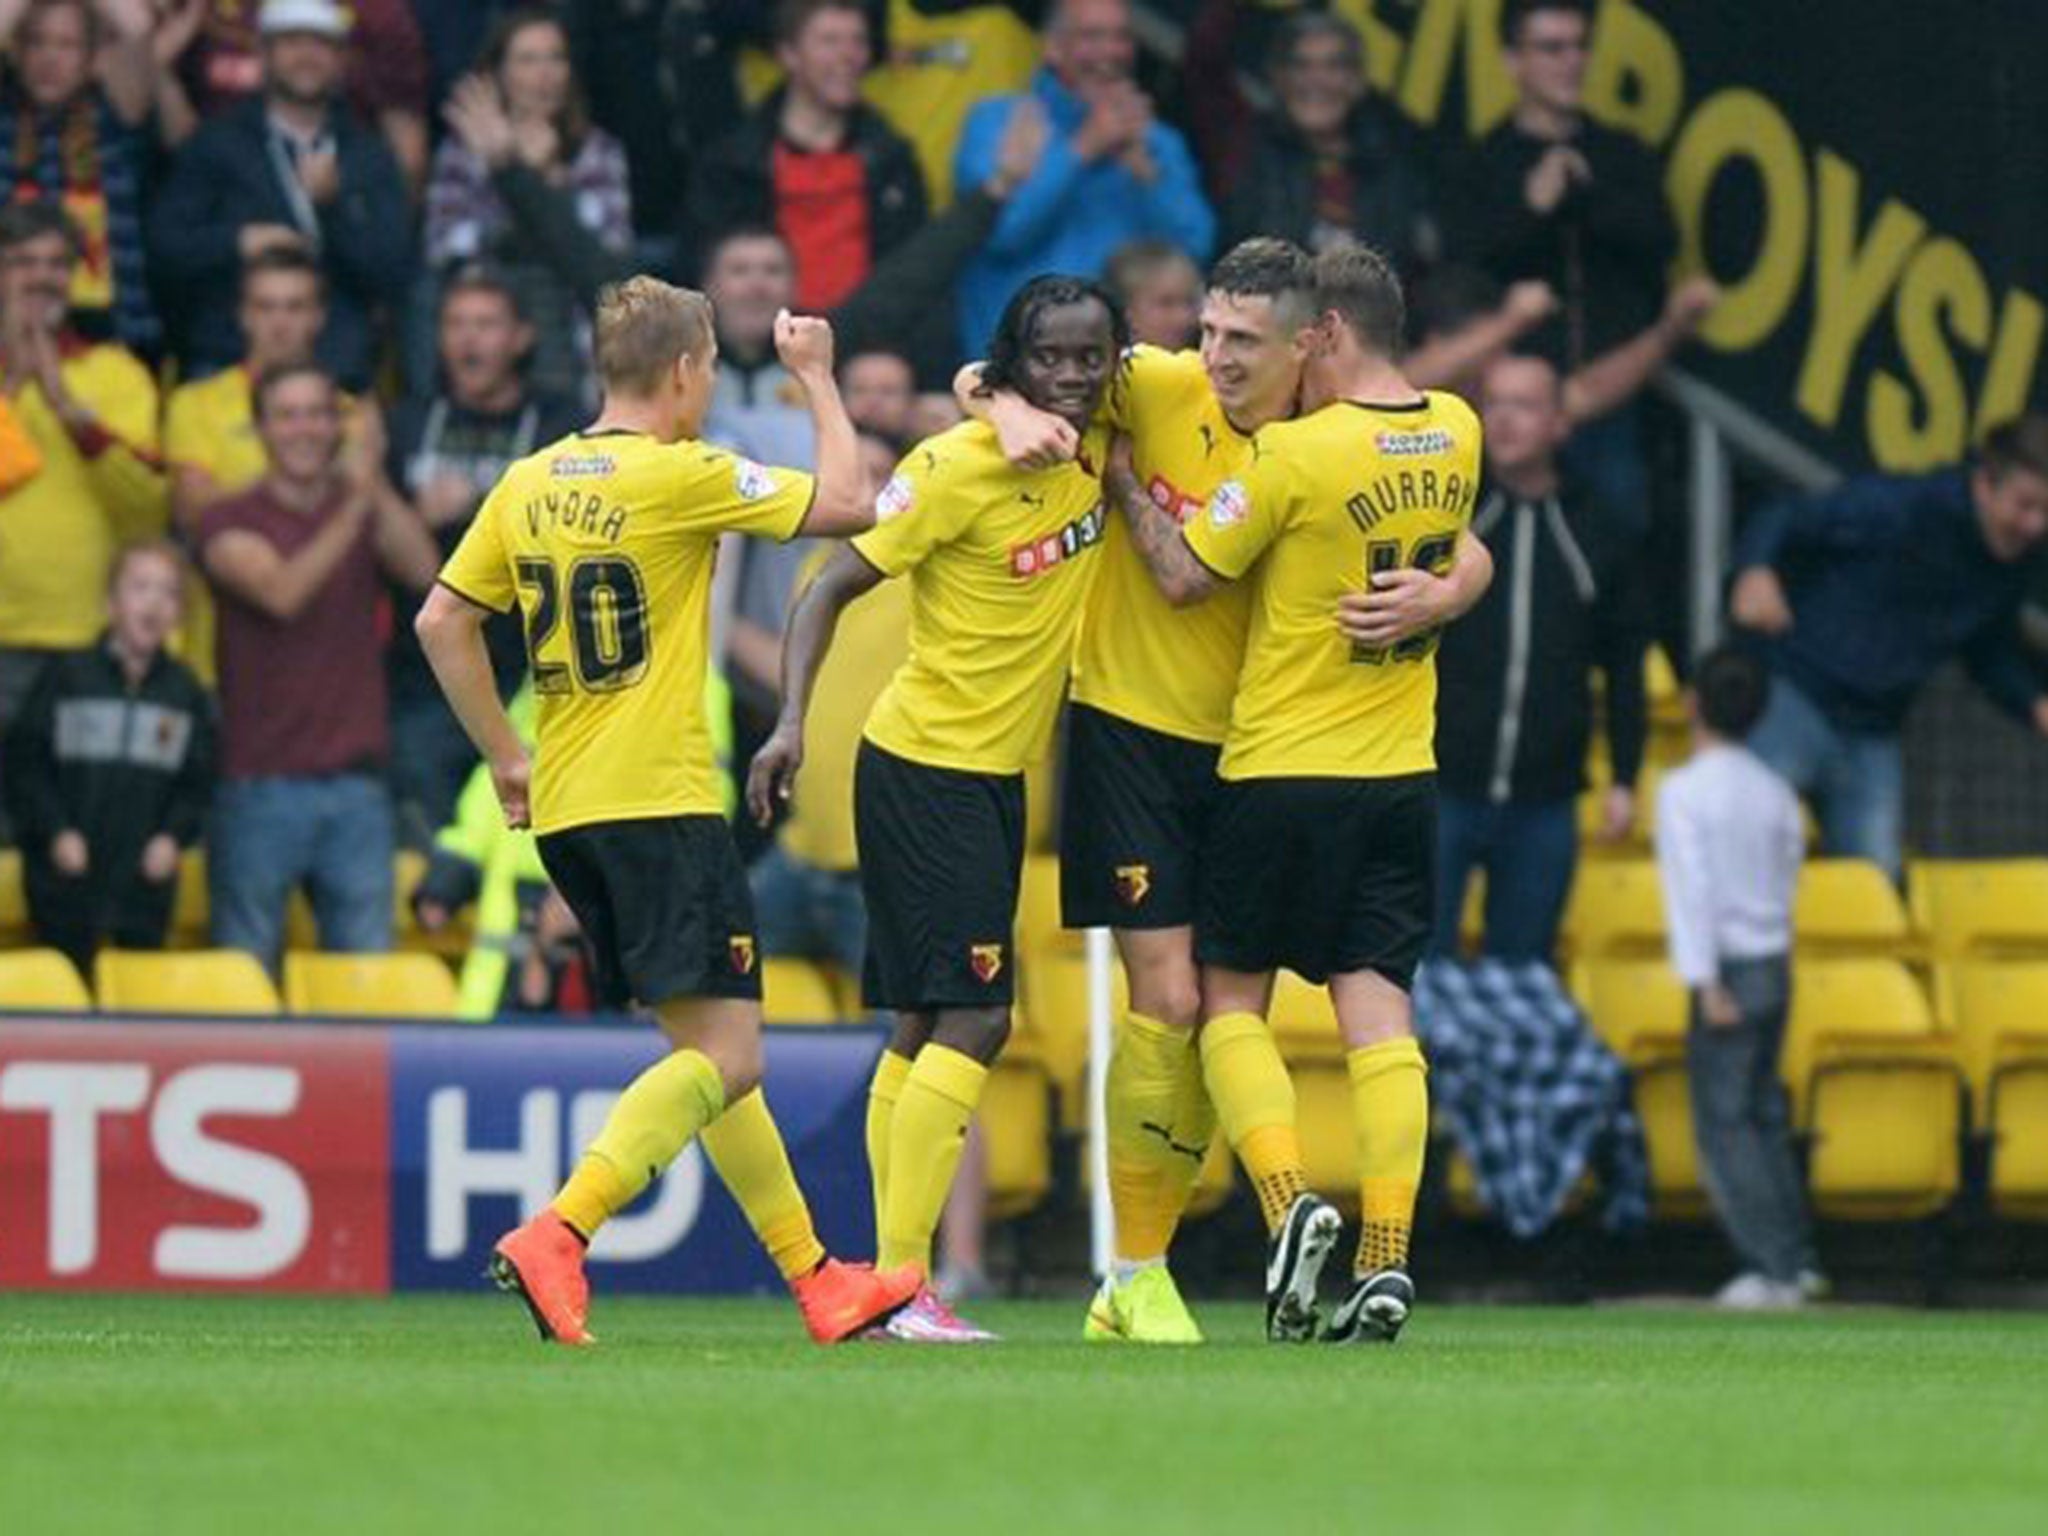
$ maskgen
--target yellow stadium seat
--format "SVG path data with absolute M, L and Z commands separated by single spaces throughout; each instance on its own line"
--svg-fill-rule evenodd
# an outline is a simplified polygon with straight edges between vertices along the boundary
M 1936 1031 L 1926 995 L 1902 963 L 1874 959 L 1808 960 L 1795 966 L 1793 1000 L 1785 1063 L 1798 1121 L 1811 1137 L 1809 1182 L 1816 1209 L 1824 1216 L 1912 1220 L 1947 1207 L 1959 1188 L 1963 1085 L 1951 1042 Z
M 205 853 L 198 849 L 189 849 L 181 856 L 171 922 L 166 940 L 167 946 L 174 949 L 201 949 L 210 946 L 210 900 Z
M 1661 959 L 1611 959 L 1583 962 L 1574 971 L 1574 989 L 1601 1039 L 1630 1065 L 1634 1079 L 1634 1103 L 1644 1131 L 1655 1212 L 1661 1217 L 1692 1218 L 1706 1210 L 1699 1172 L 1685 1060 L 1688 997 L 1675 972 Z
M 1909 869 L 1909 897 L 1914 923 L 1927 936 L 1934 957 L 1941 961 L 1983 956 L 2048 956 L 2048 859 L 2013 860 L 1918 860 Z
M 1051 1185 L 1051 1085 L 1043 1065 L 1028 1043 L 1013 1039 L 989 1074 L 977 1115 L 987 1150 L 988 1211 L 992 1219 L 1006 1219 L 1027 1213 L 1043 1200 Z
M 284 958 L 284 992 L 287 1009 L 294 1014 L 316 1014 L 349 1017 L 453 1017 L 457 1011 L 457 985 L 445 964 L 432 955 L 417 953 L 362 954 L 291 951 Z
M 1958 1052 L 1973 1094 L 1976 1131 L 1989 1141 L 1988 1191 L 1992 1208 L 1999 1214 L 2033 1220 L 2048 1219 L 2048 961 L 1975 962 L 1952 967 L 1945 977 L 1958 1038 Z
M 1277 972 L 1268 1018 L 1277 1043 L 1289 1062 L 1342 1060 L 1345 1050 L 1327 988 L 1307 982 L 1291 971 Z
M 1608 1047 L 1634 1067 L 1683 1055 L 1688 1016 L 1687 991 L 1669 964 L 1661 959 L 1624 959 L 1586 960 L 1573 969 L 1573 990 L 1592 1021 L 1596 1033 Z
M 96 959 L 94 989 L 102 1011 L 134 1013 L 186 1013 L 216 1015 L 275 1015 L 282 1012 L 281 1001 L 267 974 L 253 957 L 242 951 L 219 949 L 163 952 L 102 950 Z
M 1650 956 L 1664 953 L 1666 931 L 1662 891 L 1655 862 L 1648 859 L 1617 859 L 1582 862 L 1575 878 L 1563 921 L 1563 939 L 1573 955 L 1582 958 L 1630 955 Z
M 1088 1055 L 1090 1012 L 1088 963 L 1085 956 L 1058 950 L 1027 952 L 1019 979 L 1022 1005 L 1019 1034 L 1027 1039 L 1059 1092 L 1063 1123 L 1071 1128 L 1085 1124 L 1085 1079 Z M 1120 964 L 1112 967 L 1112 1021 L 1128 1008 L 1128 993 Z
M 1899 959 L 1909 947 L 1911 932 L 1905 907 L 1885 870 L 1870 861 L 1845 858 L 1825 858 L 1808 861 L 1801 870 L 1794 911 L 1795 942 L 1802 955 L 1867 954 Z
M 810 961 L 787 957 L 770 957 L 762 961 L 763 1016 L 766 1023 L 781 1025 L 832 1025 L 841 1021 L 840 1003 L 830 978 L 823 969 Z
M 60 951 L 46 947 L 0 951 L 0 1009 L 63 1012 L 89 1011 L 93 1000 L 70 960 Z
M 21 852 L 14 848 L 0 848 L 0 948 L 13 948 L 26 943 L 31 935 L 31 926 L 26 903 Z
M 1023 867 L 1015 935 L 1015 948 L 1028 964 L 1031 957 L 1057 953 L 1077 955 L 1085 953 L 1085 932 L 1066 929 L 1061 926 L 1059 859 L 1055 855 L 1028 854 Z

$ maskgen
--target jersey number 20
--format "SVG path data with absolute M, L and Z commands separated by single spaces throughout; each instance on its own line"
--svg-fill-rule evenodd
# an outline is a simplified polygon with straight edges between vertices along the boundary
M 576 559 L 568 568 L 567 602 L 575 680 L 585 691 L 606 692 L 632 687 L 644 677 L 649 653 L 644 585 L 637 567 L 629 560 L 614 556 L 593 556 Z M 536 693 L 555 696 L 572 690 L 569 664 L 541 660 L 542 648 L 563 619 L 563 583 L 552 561 L 530 556 L 515 562 L 522 598 L 528 651 Z

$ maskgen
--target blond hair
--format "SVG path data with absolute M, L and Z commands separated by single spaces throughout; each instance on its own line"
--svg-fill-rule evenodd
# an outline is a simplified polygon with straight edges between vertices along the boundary
M 713 309 L 704 294 L 642 274 L 604 288 L 598 298 L 595 326 L 595 363 L 605 391 L 632 396 L 651 396 L 681 357 L 702 357 L 712 340 Z

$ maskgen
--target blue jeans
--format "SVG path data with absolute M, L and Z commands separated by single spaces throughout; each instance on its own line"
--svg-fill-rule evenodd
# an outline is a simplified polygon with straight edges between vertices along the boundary
M 428 841 L 453 819 L 455 806 L 479 760 L 477 752 L 440 693 L 404 695 L 394 694 L 391 703 L 392 792 L 402 813 L 406 814 L 410 837 L 416 837 L 422 826 Z
M 1767 710 L 1749 737 L 1748 747 L 1812 803 L 1821 825 L 1823 851 L 1832 856 L 1864 858 L 1881 865 L 1897 883 L 1902 873 L 1903 770 L 1898 734 L 1846 730 L 1829 720 L 1811 698 L 1779 674 L 1772 674 Z
M 1575 870 L 1578 846 L 1574 800 L 1500 803 L 1446 795 L 1439 800 L 1437 907 L 1433 950 L 1441 955 L 1457 953 L 1459 922 L 1467 885 L 1474 869 L 1484 869 L 1487 880 L 1481 953 L 1508 962 L 1553 962 L 1557 933 Z
M 750 879 L 756 914 L 757 939 L 762 955 L 830 961 L 851 977 L 860 977 L 865 956 L 866 916 L 858 870 L 836 871 L 809 866 L 787 854 L 779 843 L 771 846 L 751 868 Z
M 388 792 L 381 778 L 358 774 L 300 778 L 275 777 L 225 781 L 216 792 L 207 858 L 214 943 L 247 951 L 276 972 L 290 893 L 302 883 L 308 888 L 323 948 L 333 951 L 378 952 L 392 947 L 394 821 Z

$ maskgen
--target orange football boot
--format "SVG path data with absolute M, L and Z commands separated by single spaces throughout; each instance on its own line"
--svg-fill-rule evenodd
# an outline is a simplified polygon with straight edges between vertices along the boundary
M 549 1208 L 498 1240 L 493 1251 L 488 1274 L 500 1289 L 520 1295 L 542 1339 L 574 1346 L 589 1346 L 597 1341 L 586 1329 L 590 1293 L 583 1266 L 586 1243 L 561 1217 Z
M 791 1288 L 811 1337 L 820 1344 L 833 1344 L 886 1321 L 914 1297 L 923 1283 L 920 1266 L 908 1265 L 886 1272 L 878 1272 L 869 1264 L 846 1264 L 829 1258 L 810 1273 L 791 1281 Z

